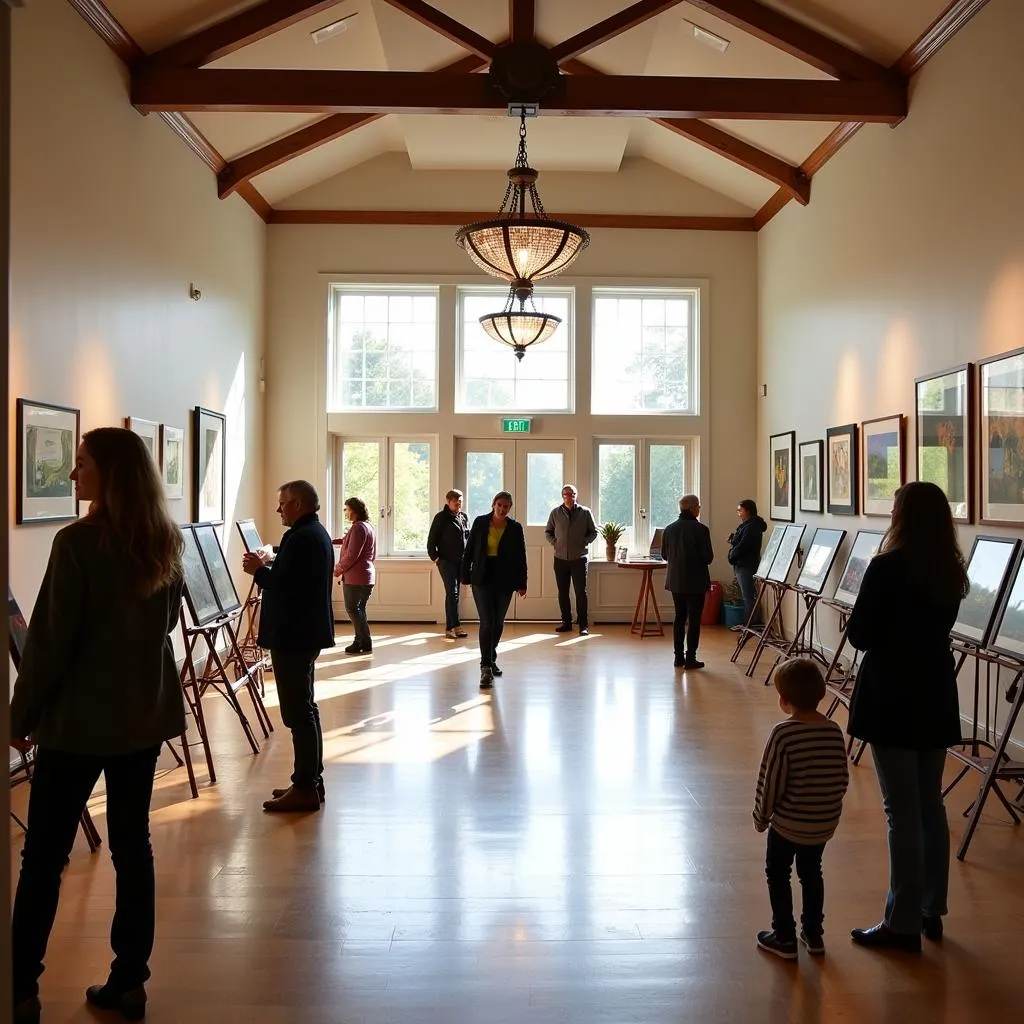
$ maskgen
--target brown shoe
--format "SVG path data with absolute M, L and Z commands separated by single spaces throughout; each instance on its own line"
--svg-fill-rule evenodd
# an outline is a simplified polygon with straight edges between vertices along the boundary
M 326 802 L 325 793 L 325 788 L 322 781 L 317 783 L 316 788 L 317 796 L 321 805 Z M 280 798 L 289 792 L 290 788 L 280 788 L 272 790 L 272 796 L 275 800 Z
M 320 802 L 315 788 L 302 789 L 292 786 L 279 797 L 263 802 L 263 809 L 268 812 L 312 812 L 320 809 Z

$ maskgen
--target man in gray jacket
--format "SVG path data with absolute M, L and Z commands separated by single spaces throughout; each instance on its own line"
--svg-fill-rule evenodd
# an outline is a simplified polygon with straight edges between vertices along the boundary
M 577 487 L 567 483 L 562 490 L 563 503 L 550 512 L 544 535 L 554 549 L 554 565 L 561 621 L 555 632 L 569 632 L 572 628 L 572 612 L 569 594 L 570 579 L 575 592 L 577 619 L 580 635 L 584 636 L 589 634 L 587 589 L 588 547 L 597 538 L 597 530 L 591 510 L 577 503 Z

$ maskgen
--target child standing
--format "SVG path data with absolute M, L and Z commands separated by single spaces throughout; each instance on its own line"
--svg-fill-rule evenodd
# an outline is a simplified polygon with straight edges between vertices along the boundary
M 802 893 L 801 940 L 811 954 L 823 955 L 823 911 L 824 891 L 821 864 L 825 844 L 836 831 L 849 778 L 845 740 L 841 727 L 816 710 L 825 693 L 824 677 L 816 663 L 808 659 L 792 659 L 781 666 L 773 676 L 782 711 L 791 717 L 773 727 L 763 754 L 758 779 L 753 817 L 757 832 L 768 830 L 766 870 L 772 913 L 772 930 L 757 933 L 757 946 L 784 959 L 797 959 L 797 942 L 790 877 L 794 859 Z

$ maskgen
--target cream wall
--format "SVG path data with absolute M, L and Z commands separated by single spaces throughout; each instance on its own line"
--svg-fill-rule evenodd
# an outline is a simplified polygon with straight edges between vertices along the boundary
M 814 180 L 812 202 L 805 210 L 791 205 L 759 233 L 759 366 L 769 396 L 761 401 L 758 441 L 760 498 L 768 493 L 768 435 L 795 428 L 798 441 L 824 438 L 826 427 L 902 412 L 908 416 L 908 477 L 914 478 L 913 380 L 916 376 L 1024 346 L 1024 131 L 1024 25 L 1018 0 L 992 0 L 914 80 L 910 117 L 897 128 L 865 127 Z M 885 527 L 886 519 L 797 515 L 811 529 L 824 524 L 849 530 Z M 823 610 L 818 616 L 826 643 L 835 641 L 834 614 Z M 977 531 L 999 534 L 1009 530 L 962 526 L 961 541 L 966 553 Z M 834 591 L 836 571 L 824 592 Z
M 81 409 L 81 429 L 116 424 L 129 415 L 186 428 L 186 498 L 170 503 L 173 516 L 189 521 L 190 409 L 200 405 L 228 413 L 228 517 L 251 514 L 262 496 L 262 407 L 256 386 L 263 341 L 265 226 L 241 200 L 218 201 L 212 174 L 158 117 L 142 118 L 128 103 L 126 71 L 110 50 L 64 0 L 40 0 L 13 14 L 12 208 L 9 424 L 15 423 L 14 398 L 23 397 Z M 25 612 L 31 610 L 57 525 L 10 526 L 12 588 Z M 233 529 L 228 531 L 230 561 L 236 563 L 239 547 Z M 189 281 L 202 290 L 201 302 L 188 299 Z M 9 498 L 9 523 L 14 524 L 14 493 Z

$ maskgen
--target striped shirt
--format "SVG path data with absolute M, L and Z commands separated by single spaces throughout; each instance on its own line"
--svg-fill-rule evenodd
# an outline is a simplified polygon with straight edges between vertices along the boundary
M 809 722 L 791 718 L 777 724 L 772 730 L 763 753 L 758 779 L 753 816 L 756 829 L 761 832 L 770 826 L 783 837 L 795 843 L 806 845 L 822 844 L 832 837 L 840 819 L 843 798 L 849 781 L 845 737 L 839 725 L 827 718 Z

